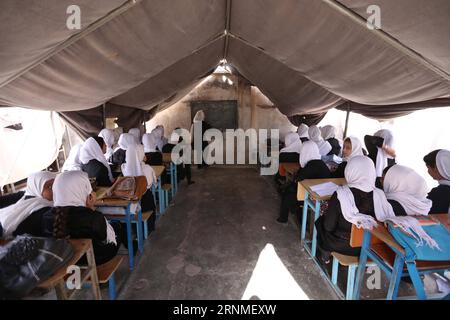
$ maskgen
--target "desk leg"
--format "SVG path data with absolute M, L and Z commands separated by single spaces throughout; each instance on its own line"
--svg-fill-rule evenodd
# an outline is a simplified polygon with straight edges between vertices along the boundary
M 305 191 L 305 195 L 303 209 L 302 221 L 301 230 L 301 235 L 300 239 L 302 242 L 305 238 L 306 234 L 306 224 L 308 211 L 309 195 L 308 191 Z
M 159 210 L 157 210 L 157 208 L 156 203 L 157 205 L 156 196 L 156 189 L 154 184 L 152 184 L 152 194 L 155 206 L 155 213 L 157 214 L 157 218 L 158 218 L 160 214 Z
M 416 266 L 415 261 L 407 261 L 406 263 L 408 271 L 409 274 L 413 283 L 418 299 L 423 300 L 427 299 L 426 298 L 426 294 L 423 285 L 422 281 L 418 272 L 416 268 Z
M 178 182 L 177 175 L 177 166 L 176 164 L 172 164 L 174 165 L 174 177 L 175 175 L 174 184 L 174 194 L 176 194 L 178 190 L 177 180 Z
M 95 258 L 92 245 L 86 253 L 86 256 L 89 269 L 90 267 L 90 272 L 91 284 L 95 299 L 96 300 L 102 300 L 101 292 L 100 291 L 97 272 Z
M 132 226 L 130 211 L 130 204 L 128 204 L 126 211 L 126 218 L 127 236 L 128 250 L 129 260 L 129 264 L 130 270 L 134 270 L 134 255 L 133 248 L 132 233 L 132 229 L 131 224 Z
M 143 252 L 143 226 L 142 215 L 142 211 L 141 207 L 140 207 L 137 213 L 138 218 L 137 219 L 137 232 L 138 248 L 140 253 L 142 254 Z
M 397 298 L 399 285 L 400 283 L 401 277 L 403 270 L 404 260 L 401 256 L 397 254 L 395 260 L 392 273 L 391 274 L 388 292 L 386 300 L 394 300 Z
M 161 177 L 159 177 L 158 180 L 158 190 L 159 208 L 160 214 L 161 216 L 164 212 L 164 199 L 161 183 Z
M 358 268 L 353 291 L 353 300 L 359 300 L 360 298 L 360 293 L 365 272 L 367 261 L 367 254 L 370 249 L 371 235 L 370 231 L 366 230 L 364 232 L 363 244 L 362 245 Z
M 320 201 L 316 200 L 314 213 L 313 228 L 312 245 L 311 249 L 311 253 L 312 257 L 315 257 L 316 256 L 317 238 L 317 230 L 315 224 L 320 215 Z

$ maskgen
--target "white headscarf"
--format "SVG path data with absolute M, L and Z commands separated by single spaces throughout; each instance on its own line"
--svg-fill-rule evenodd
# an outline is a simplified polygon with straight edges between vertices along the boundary
M 156 147 L 157 149 L 158 140 L 155 133 L 151 132 L 153 133 L 147 133 L 143 135 L 142 140 L 142 141 L 144 148 L 145 153 L 153 152 L 157 152 Z
M 302 123 L 299 127 L 298 126 L 297 132 L 300 138 L 309 138 L 309 136 L 308 132 L 309 128 L 307 125 Z
M 427 198 L 428 192 L 428 188 L 425 179 L 418 174 L 413 169 L 400 165 L 395 165 L 389 169 L 384 179 L 383 186 L 387 199 L 394 200 L 400 203 L 408 215 L 416 216 L 419 215 L 428 215 L 429 212 L 432 206 L 432 201 Z
M 417 220 L 412 217 L 396 217 L 391 206 L 387 200 L 383 191 L 375 187 L 376 174 L 373 162 L 367 156 L 356 156 L 348 161 L 345 171 L 345 177 L 348 185 L 338 187 L 337 192 L 337 196 L 340 203 L 342 213 L 345 219 L 349 222 L 356 225 L 357 227 L 371 230 L 373 227 L 377 227 L 377 221 L 372 217 L 366 214 L 360 213 L 358 208 L 356 207 L 355 200 L 350 188 L 355 188 L 367 193 L 373 191 L 373 202 L 376 219 L 381 222 L 390 221 L 397 225 L 404 231 L 412 235 L 417 241 L 418 246 L 423 245 L 424 240 L 430 247 L 439 249 L 437 244 L 423 229 Z
M 317 144 L 312 141 L 307 141 L 302 144 L 299 160 L 300 164 L 302 168 L 306 168 L 305 167 L 309 161 L 314 160 L 321 160 L 321 157 Z
M 173 131 L 170 137 L 169 142 L 170 144 L 177 145 L 179 142 L 180 134 L 179 134 L 175 131 Z
M 68 156 L 64 163 L 61 171 L 63 172 L 68 171 L 81 171 L 81 162 L 79 157 L 80 151 L 83 145 L 83 142 L 72 147 Z
M 153 129 L 152 134 L 154 134 L 157 141 L 157 147 L 160 152 L 162 152 L 162 149 L 165 144 L 167 144 L 167 140 L 164 136 L 164 128 L 162 125 L 158 125 Z
M 359 139 L 353 136 L 348 136 L 344 141 L 348 139 L 350 140 L 352 148 L 352 152 L 351 153 L 348 157 L 344 158 L 345 161 L 347 161 L 356 156 L 363 156 L 364 154 L 362 150 L 362 145 Z
M 439 151 L 436 157 L 436 167 L 440 174 L 444 179 L 439 181 L 439 184 L 444 185 L 449 185 L 450 187 L 450 151 L 444 149 Z
M 53 185 L 54 203 L 54 207 L 64 207 L 68 206 L 85 207 L 87 198 L 92 191 L 93 191 L 87 173 L 80 171 L 72 171 L 68 172 L 65 172 L 57 176 Z M 116 243 L 116 236 L 114 230 L 105 218 L 107 233 L 106 243 Z
M 139 144 L 141 140 L 141 136 L 140 138 L 141 133 L 139 128 L 132 128 L 127 132 L 130 134 L 134 136 L 136 140 L 136 143 Z
M 120 135 L 118 142 L 118 146 L 115 151 L 116 151 L 119 149 L 127 150 L 128 147 L 132 145 L 136 145 L 137 144 L 134 136 L 129 133 L 124 133 Z
M 81 163 L 86 164 L 90 162 L 88 161 L 95 160 L 96 160 L 100 162 L 107 168 L 110 181 L 113 181 L 113 178 L 111 170 L 109 165 L 99 145 L 96 140 L 91 137 L 87 139 L 83 145 L 83 146 L 80 151 L 80 155 L 79 156 Z
M 198 110 L 193 119 L 193 123 L 192 123 L 190 131 L 191 141 L 193 141 L 194 135 L 194 124 L 197 123 L 204 121 L 205 121 L 205 114 L 203 110 Z
M 281 152 L 279 153 L 297 152 L 296 153 L 300 154 L 302 143 L 297 133 L 295 133 L 291 132 L 286 135 L 285 140 L 285 147 L 279 151 Z
M 331 138 L 335 138 L 336 133 L 336 129 L 334 126 L 330 125 L 327 125 L 321 128 L 321 133 L 324 140 L 327 140 Z
M 147 180 L 147 186 L 149 189 L 156 180 L 156 176 L 151 166 L 147 165 L 143 161 L 145 155 L 144 150 L 142 145 L 137 145 L 135 146 L 131 146 L 127 149 L 126 154 L 126 162 L 121 165 L 122 172 L 124 176 L 129 176 L 133 177 L 140 176 L 145 176 Z
M 315 125 L 314 125 L 310 127 L 309 128 L 308 132 L 310 140 L 315 142 L 317 144 L 321 156 L 326 156 L 332 149 L 332 147 L 329 142 L 323 140 L 320 129 Z
M 388 159 L 392 159 L 392 156 L 388 155 L 383 149 L 378 147 L 378 149 L 375 167 L 376 167 L 376 171 L 377 177 L 382 177 L 383 171 L 388 165 Z M 393 137 L 392 132 L 386 129 L 383 129 L 378 131 L 373 135 L 379 137 L 380 137 L 384 139 L 384 145 L 390 148 L 393 148 Z
M 99 137 L 103 138 L 104 141 L 107 147 L 107 150 L 105 154 L 106 159 L 109 159 L 112 155 L 114 151 L 113 147 L 115 143 L 115 135 L 114 130 L 104 128 L 106 129 L 102 129 L 98 135 Z
M 0 223 L 3 229 L 3 236 L 6 237 L 12 236 L 13 232 L 16 230 L 20 223 L 26 219 L 33 212 L 45 207 L 52 207 L 54 202 L 42 198 L 42 194 L 46 181 L 56 178 L 56 174 L 51 172 L 42 171 L 30 175 L 27 180 L 27 185 L 24 196 L 16 203 L 0 210 Z M 34 198 L 25 199 L 26 196 L 31 196 Z

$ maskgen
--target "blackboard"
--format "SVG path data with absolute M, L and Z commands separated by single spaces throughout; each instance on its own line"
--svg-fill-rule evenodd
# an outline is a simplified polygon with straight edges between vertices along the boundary
M 237 100 L 223 100 L 219 101 L 190 101 L 191 109 L 191 122 L 198 110 L 203 110 L 205 114 L 205 121 L 211 125 L 212 127 L 223 131 L 226 129 L 237 129 L 238 122 L 237 121 Z

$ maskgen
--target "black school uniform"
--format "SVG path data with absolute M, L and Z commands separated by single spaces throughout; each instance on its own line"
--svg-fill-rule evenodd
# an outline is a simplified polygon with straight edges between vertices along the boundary
M 345 178 L 345 169 L 347 165 L 347 163 L 346 161 L 342 161 L 344 162 L 340 163 L 335 171 L 331 173 L 332 178 Z
M 393 209 L 395 215 L 398 216 L 407 216 L 407 214 L 404 208 L 398 201 L 390 199 L 388 199 L 388 201 L 391 205 Z
M 116 223 L 111 224 L 116 234 L 117 245 L 112 243 L 106 244 L 107 232 L 107 226 L 106 221 L 102 213 L 90 209 L 86 207 L 80 207 L 70 206 L 65 208 L 67 209 L 67 227 L 66 225 L 67 234 L 73 239 L 91 239 L 93 246 L 96 263 L 98 265 L 105 263 L 115 257 L 122 241 L 122 236 L 123 232 L 120 224 Z M 14 235 L 29 234 L 33 236 L 46 237 L 53 237 L 53 228 L 55 213 L 55 208 L 44 208 L 33 213 L 19 225 Z
M 283 152 L 279 154 L 279 162 L 282 163 L 299 163 L 299 153 L 295 152 Z
M 450 204 L 450 186 L 446 185 L 439 185 L 431 190 L 428 195 L 428 200 L 429 198 L 432 202 L 432 208 L 431 208 L 429 213 L 431 214 L 442 213 L 447 213 L 449 212 Z
M 354 248 L 350 246 L 350 240 L 352 224 L 345 219 L 342 213 L 340 203 L 337 196 L 337 193 L 334 193 L 329 202 L 327 211 L 317 220 L 315 224 L 317 229 L 318 241 L 318 246 L 322 252 L 328 255 L 333 252 L 354 256 L 359 256 L 360 252 L 360 248 Z M 355 204 L 359 211 L 360 212 L 375 217 L 373 198 L 373 192 L 367 193 L 355 188 L 350 188 L 355 200 Z
M 330 178 L 331 174 L 329 169 L 326 165 L 322 160 L 310 160 L 304 168 L 300 168 L 297 173 L 294 181 L 289 184 L 285 190 L 282 195 L 280 214 L 279 220 L 285 223 L 288 219 L 289 212 L 294 213 L 298 210 L 297 191 L 297 182 L 307 179 L 315 179 Z
M 89 178 L 96 178 L 96 182 L 97 186 L 108 187 L 112 185 L 112 183 L 109 177 L 109 173 L 107 168 L 104 164 L 99 161 L 95 159 L 91 159 L 87 164 L 82 164 L 82 170 L 87 173 L 88 173 Z
M 300 139 L 302 143 L 307 142 L 305 141 L 309 141 L 309 138 L 305 137 L 301 137 Z
M 126 150 L 119 148 L 113 154 L 108 161 L 114 165 L 118 165 L 119 166 L 126 162 Z
M 146 157 L 146 161 L 145 163 L 152 166 L 163 165 L 163 157 L 161 152 L 155 151 L 157 152 L 151 152 L 145 153 Z M 164 151 L 164 148 L 163 149 Z
M 341 147 L 338 140 L 335 138 L 331 138 L 326 140 L 328 142 L 329 142 L 332 148 L 330 152 L 326 155 L 334 155 L 339 156 L 341 151 Z
M 0 197 L 0 209 L 5 208 L 16 203 L 23 197 L 25 193 L 24 191 L 19 191 L 21 192 L 18 192 L 1 196 Z

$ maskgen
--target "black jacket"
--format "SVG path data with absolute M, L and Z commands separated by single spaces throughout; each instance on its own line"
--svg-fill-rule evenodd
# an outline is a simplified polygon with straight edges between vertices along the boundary
M 109 160 L 109 162 L 115 165 L 120 165 L 126 162 L 126 150 L 120 149 L 119 147 L 119 149 L 115 151 Z
M 338 140 L 334 138 L 331 138 L 326 141 L 329 142 L 332 148 L 330 152 L 326 155 L 334 155 L 339 156 L 341 151 L 341 147 Z
M 112 185 L 112 183 L 109 177 L 108 170 L 105 166 L 104 164 L 97 160 L 93 159 L 86 164 L 82 164 L 82 170 L 87 173 L 88 173 L 89 178 L 96 178 L 96 182 L 97 186 L 101 186 L 108 187 Z
M 440 213 L 448 213 L 448 212 L 450 205 L 450 186 L 444 185 L 439 185 L 431 190 L 428 195 L 428 200 L 429 198 L 432 202 L 432 209 L 431 207 L 430 212 L 431 214 Z

